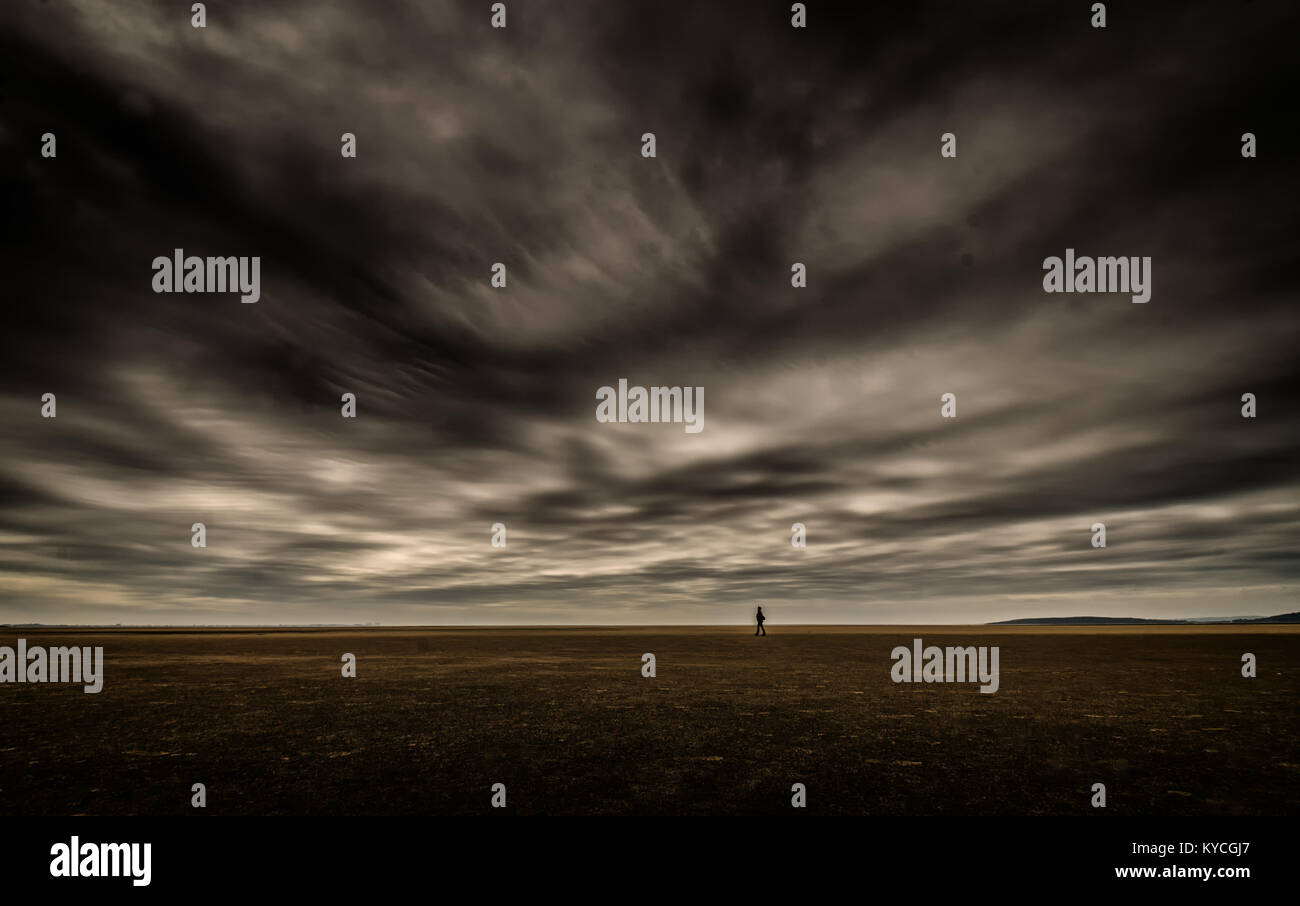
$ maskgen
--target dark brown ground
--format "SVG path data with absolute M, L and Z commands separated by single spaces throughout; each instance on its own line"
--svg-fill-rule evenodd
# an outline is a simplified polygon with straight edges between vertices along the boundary
M 807 784 L 808 812 L 887 814 L 1300 814 L 1300 628 L 777 627 L 763 640 L 744 627 L 603 629 L 3 630 L 0 645 L 103 644 L 107 663 L 104 692 L 88 696 L 79 685 L 0 685 L 0 814 L 186 814 L 195 781 L 208 785 L 208 814 L 486 813 L 493 782 L 507 783 L 509 811 L 520 813 L 789 813 L 792 782 Z M 980 695 L 976 684 L 892 684 L 890 650 L 918 635 L 929 645 L 1000 645 L 1001 689 Z M 1093 782 L 1107 784 L 1108 809 L 1088 806 Z M 342 652 L 358 655 L 358 678 L 340 677 Z M 1259 657 L 1258 678 L 1240 677 L 1242 652 Z M 658 677 L 641 677 L 641 653 L 656 653 Z

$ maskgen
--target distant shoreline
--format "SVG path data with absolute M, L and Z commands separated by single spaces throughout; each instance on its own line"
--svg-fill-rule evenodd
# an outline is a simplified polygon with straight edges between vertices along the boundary
M 1125 617 L 1103 617 L 1083 616 L 1056 618 L 1030 618 L 1000 621 L 984 624 L 992 626 L 1010 625 L 1194 625 L 1293 624 L 1300 623 L 1300 611 L 1266 617 L 1165 619 L 1152 619 Z

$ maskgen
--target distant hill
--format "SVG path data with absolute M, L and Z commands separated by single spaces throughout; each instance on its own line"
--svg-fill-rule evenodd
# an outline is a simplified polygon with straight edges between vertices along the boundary
M 985 625 L 1210 625 L 1233 624 L 1300 624 L 1300 611 L 1272 616 L 1243 618 L 1149 619 L 1126 617 L 1106 617 L 1088 616 L 1045 618 L 1028 618 L 993 622 Z

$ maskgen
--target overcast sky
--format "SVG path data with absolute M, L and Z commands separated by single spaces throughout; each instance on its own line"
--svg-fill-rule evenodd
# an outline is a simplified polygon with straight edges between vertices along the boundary
M 1297 173 L 1291 161 L 1293 98 L 1278 97 L 1295 49 L 1289 4 L 1111 4 L 1107 29 L 1090 28 L 1089 3 L 895 3 L 842 16 L 812 1 L 806 30 L 791 29 L 789 3 L 508 2 L 508 28 L 490 28 L 489 2 L 209 2 L 206 29 L 191 28 L 189 3 L 11 0 L 0 11 L 5 323 L 0 342 L 0 621 L 60 623 L 715 623 L 748 621 L 757 602 L 778 622 L 979 622 L 1027 616 L 1268 614 L 1297 609 L 1300 465 L 1297 461 Z M 247 305 L 231 294 L 154 294 L 151 260 L 180 246 L 187 254 L 261 256 L 261 301 Z M 1077 254 L 1152 257 L 1152 299 L 1043 292 L 1044 257 Z M 622 378 L 633 384 L 705 387 L 703 426 L 597 423 L 596 389 Z M 958 418 L 940 418 L 941 394 L 957 394 Z M 357 135 L 357 159 L 340 157 L 341 133 Z M 942 133 L 956 133 L 958 158 L 939 156 Z M 1258 134 L 1258 158 L 1241 157 L 1244 131 Z M 507 288 L 489 286 L 493 262 L 507 264 Z M 807 264 L 808 287 L 790 287 L 792 263 Z M 341 418 L 342 393 L 356 393 L 358 418 Z M 57 158 L 40 157 L 42 133 L 57 134 Z M 807 525 L 808 549 L 791 547 L 792 523 Z M 1240 417 L 1244 392 L 1257 394 L 1258 418 Z M 190 546 L 193 522 L 207 525 L 207 548 Z M 489 545 L 494 522 L 507 525 L 507 548 Z M 656 133 L 657 158 L 641 156 L 642 133 Z M 1107 548 L 1092 547 L 1092 523 L 1107 524 Z M 45 392 L 57 394 L 57 418 L 40 417 Z

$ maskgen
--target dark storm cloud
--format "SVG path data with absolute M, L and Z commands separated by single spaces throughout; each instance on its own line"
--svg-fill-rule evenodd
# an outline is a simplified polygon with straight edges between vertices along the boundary
M 0 347 L 0 615 L 15 622 L 692 622 L 740 619 L 757 598 L 782 619 L 981 621 L 1036 613 L 1221 614 L 1293 610 L 1297 525 L 1296 180 L 1284 152 L 1294 137 L 1276 95 L 1290 56 L 1284 3 L 1113 9 L 1107 30 L 1088 28 L 1087 5 L 812 4 L 807 30 L 789 28 L 788 4 L 510 3 L 508 29 L 492 30 L 482 3 L 208 3 L 209 28 L 191 29 L 187 4 L 24 1 L 1 11 L 0 153 L 12 178 L 2 226 L 9 302 Z M 180 246 L 189 254 L 262 256 L 262 298 L 152 293 L 150 261 Z M 624 376 L 633 384 L 704 386 L 704 430 L 595 422 L 595 390 Z M 1065 252 L 1153 257 L 1153 299 L 1042 293 L 1042 262 Z M 959 418 L 939 419 L 939 396 L 957 393 Z M 1259 135 L 1260 157 L 1240 158 L 1241 132 Z M 341 393 L 357 394 L 359 419 L 339 418 Z M 958 158 L 939 158 L 939 135 L 957 133 Z M 58 419 L 38 418 L 44 392 L 58 394 Z M 1240 395 L 1258 394 L 1259 418 L 1240 418 Z M 39 157 L 41 133 L 58 134 L 58 158 Z M 790 547 L 791 523 L 808 525 L 808 550 Z M 487 284 L 495 261 L 510 268 L 506 290 Z M 208 548 L 189 547 L 191 523 L 207 524 Z M 793 261 L 808 264 L 807 289 L 789 286 Z M 358 158 L 339 157 L 342 132 L 357 134 Z M 1108 548 L 1090 547 L 1090 525 L 1107 523 Z M 492 523 L 506 523 L 508 547 L 488 546 Z M 641 133 L 657 134 L 658 157 L 640 157 Z

